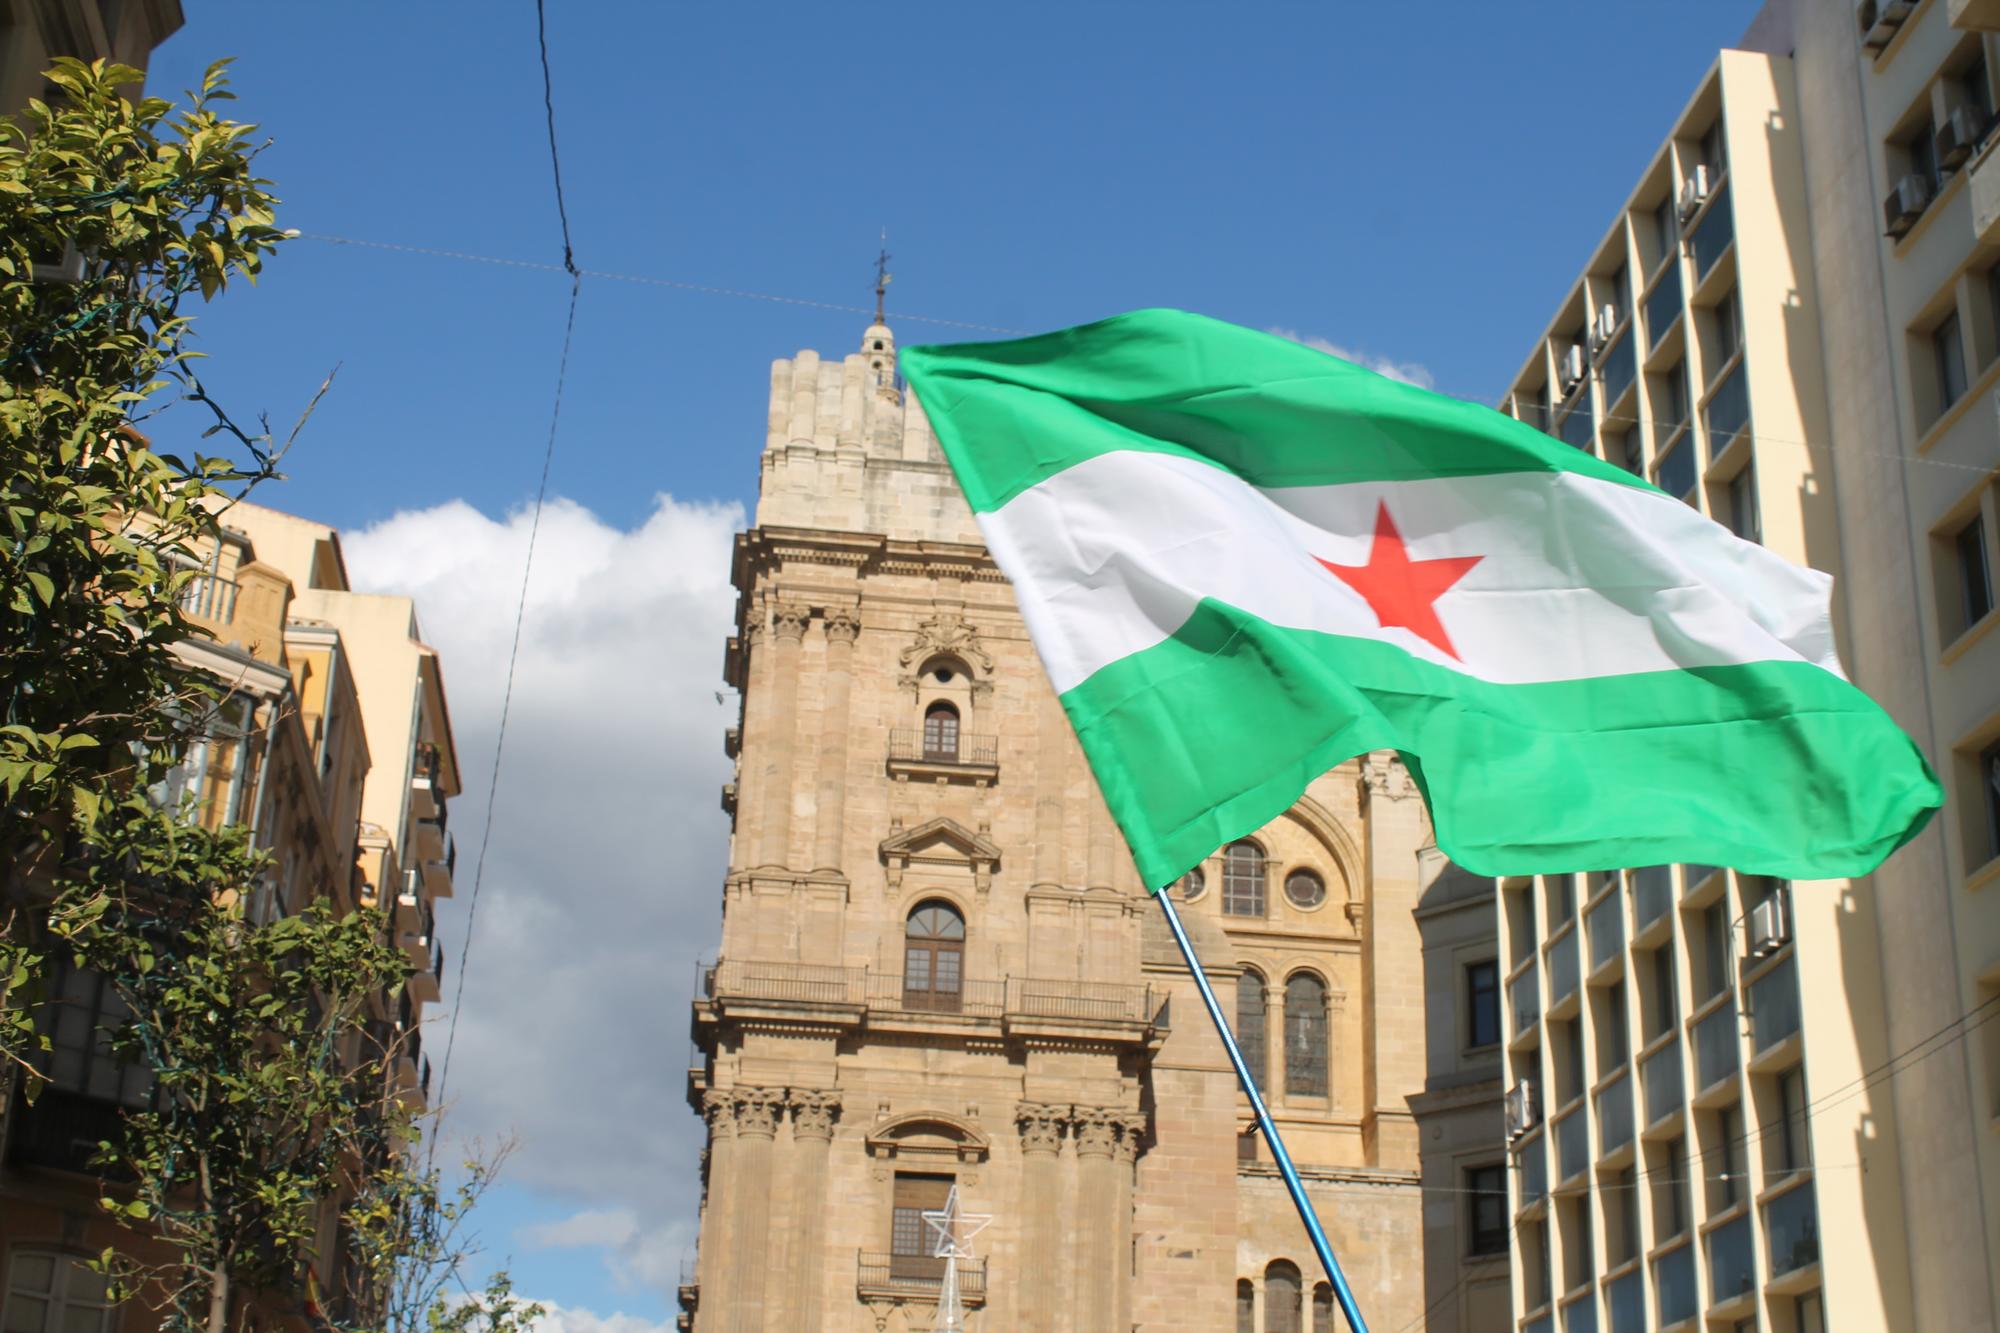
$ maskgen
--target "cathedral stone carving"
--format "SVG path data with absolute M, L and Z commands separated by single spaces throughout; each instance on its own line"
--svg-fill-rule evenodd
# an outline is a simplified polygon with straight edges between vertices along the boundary
M 1023 1151 L 1030 1153 L 1054 1153 L 1059 1151 L 1066 1127 L 1070 1122 L 1070 1108 L 1064 1106 L 1029 1103 L 1023 1103 L 1017 1108 L 1016 1123 L 1020 1131 Z

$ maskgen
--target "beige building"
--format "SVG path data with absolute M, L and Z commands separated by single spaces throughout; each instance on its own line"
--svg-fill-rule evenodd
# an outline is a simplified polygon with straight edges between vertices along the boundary
M 961 1278 L 973 1329 L 1300 1332 L 1336 1327 L 1331 1296 L 1183 965 L 1104 808 L 1015 608 L 918 407 L 898 385 L 892 333 L 877 323 L 844 360 L 805 352 L 774 364 L 756 526 L 738 539 L 739 628 L 724 665 L 744 708 L 726 741 L 738 771 L 721 798 L 735 819 L 719 955 L 695 1004 L 691 1101 L 710 1126 L 698 1268 L 682 1292 L 685 1326 L 703 1330 L 928 1330 L 942 1280 L 921 1220 L 956 1188 L 963 1207 L 993 1216 Z M 1425 1088 L 1423 959 L 1415 916 L 1427 817 L 1408 774 L 1384 755 L 1327 773 L 1285 817 L 1215 854 L 1177 887 L 1201 955 L 1261 1073 L 1279 1122 L 1370 1320 L 1390 1331 L 1422 1320 L 1422 1223 L 1413 1096 Z
M 181 28 L 185 20 L 180 0 L 0 0 L 0 113 L 9 113 L 48 93 L 43 73 L 57 56 L 71 56 L 88 61 L 103 59 L 145 71 L 153 49 Z
M 1558 438 L 1643 474 L 1742 535 L 1839 577 L 1835 613 L 1845 662 L 1930 755 L 1949 793 L 1942 816 L 1875 875 L 1853 881 L 1788 884 L 1710 866 L 1659 866 L 1500 882 L 1515 1317 L 1523 1330 L 1991 1329 L 2000 1308 L 2000 1038 L 2000 854 L 2000 636 L 1992 636 L 2000 347 L 2000 226 L 1982 231 L 1980 181 L 1994 126 L 1989 5 L 1871 3 L 1771 6 L 1702 81 L 1519 373 L 1505 406 Z
M 381 905 L 415 969 L 405 988 L 374 1000 L 371 1039 L 397 1052 L 391 1075 L 405 1097 L 427 1099 L 431 1077 L 420 1028 L 425 1002 L 438 1000 L 443 958 L 435 937 L 435 899 L 451 894 L 452 851 L 445 827 L 446 802 L 459 786 L 437 655 L 419 641 L 410 600 L 350 592 L 335 530 L 257 506 L 239 503 L 226 511 L 218 537 L 194 553 L 196 573 L 181 594 L 183 610 L 210 636 L 176 646 L 182 661 L 224 684 L 224 694 L 206 733 L 153 793 L 162 802 L 192 801 L 190 817 L 207 825 L 246 824 L 273 864 L 246 910 L 252 921 L 269 921 L 320 900 L 340 911 Z M 147 1104 L 151 1075 L 114 1057 L 108 1039 L 122 1015 L 117 995 L 98 974 L 58 965 L 40 1019 L 53 1047 L 40 1064 L 49 1081 L 30 1106 L 9 1083 L 7 1115 L 0 1119 L 0 1325 L 15 1333 L 141 1333 L 154 1322 L 140 1303 L 113 1308 L 85 1262 L 108 1248 L 144 1245 L 103 1218 L 92 1156 L 98 1140 L 116 1135 L 122 1111 Z M 353 1309 L 332 1207 L 317 1240 L 317 1281 L 336 1317 Z M 265 1327 L 306 1326 L 290 1312 L 265 1310 Z

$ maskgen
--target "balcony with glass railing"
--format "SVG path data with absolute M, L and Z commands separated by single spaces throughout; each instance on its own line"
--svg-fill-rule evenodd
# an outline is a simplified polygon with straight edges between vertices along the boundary
M 1582 1105 L 1578 1103 L 1553 1123 L 1558 1162 L 1557 1179 L 1559 1185 L 1567 1185 L 1583 1175 L 1589 1167 L 1589 1124 Z
M 1646 1122 L 1649 1127 L 1681 1110 L 1684 1094 L 1684 1082 L 1680 1039 L 1676 1038 L 1646 1057 L 1641 1066 Z
M 1533 1028 L 1541 1014 L 1538 968 L 1532 958 L 1522 971 L 1509 982 L 1510 1003 L 1514 1016 L 1513 1032 L 1517 1037 Z
M 1761 1056 L 1800 1032 L 1802 1020 L 1795 955 L 1789 953 L 1758 976 L 1749 985 L 1749 1002 L 1752 1024 L 1754 1056 Z
M 1608 1325 L 1606 1333 L 1646 1333 L 1646 1313 L 1643 1271 L 1635 1267 L 1610 1283 L 1607 1288 Z
M 1609 1158 L 1630 1147 L 1634 1136 L 1632 1079 L 1629 1070 L 1620 1070 L 1612 1081 L 1603 1085 L 1595 1095 L 1599 1137 L 1599 1158 Z
M 1548 1196 L 1548 1181 L 1545 1136 L 1538 1133 L 1518 1143 L 1514 1150 L 1514 1166 L 1517 1174 L 1519 1203 L 1520 1210 L 1532 1208 Z
M 1591 971 L 1593 976 L 1622 958 L 1625 941 L 1625 907 L 1620 879 L 1614 879 L 1612 889 L 1606 893 L 1589 909 L 1586 920 L 1590 951 Z
M 1562 1333 L 1598 1333 L 1596 1294 L 1594 1288 L 1568 1300 L 1561 1310 Z
M 1690 863 L 1682 865 L 1684 894 L 1693 892 L 1706 883 L 1711 876 L 1721 873 L 1722 867 L 1707 864 Z
M 1715 189 L 1701 218 L 1694 228 L 1689 247 L 1698 282 L 1707 277 L 1721 257 L 1727 252 L 1733 240 L 1733 226 L 1726 184 Z
M 1687 499 L 1695 489 L 1697 474 L 1696 444 L 1691 431 L 1682 426 L 1657 456 L 1654 472 L 1655 483 L 1664 491 L 1678 498 Z
M 1704 1242 L 1709 1270 L 1711 1305 L 1720 1304 L 1754 1292 L 1757 1284 L 1751 1217 L 1747 1211 L 1707 1233 Z
M 1645 934 L 1654 924 L 1666 918 L 1672 906 L 1673 892 L 1671 866 L 1656 865 L 1634 869 L 1629 876 L 1632 886 L 1632 932 L 1635 937 Z
M 1750 424 L 1750 410 L 1747 377 L 1743 361 L 1740 357 L 1711 395 L 1704 408 L 1704 423 L 1707 434 L 1710 459 L 1718 458 Z
M 1771 1278 L 1775 1279 L 1817 1264 L 1820 1260 L 1820 1247 L 1817 1226 L 1815 1189 L 1810 1179 L 1765 1202 L 1763 1210 Z
M 1608 411 L 1616 406 L 1635 381 L 1637 372 L 1636 336 L 1628 326 L 1604 352 L 1601 363 L 1603 401 Z
M 1683 310 L 1683 292 L 1678 255 L 1669 258 L 1661 275 L 1644 299 L 1644 313 L 1649 352 L 1659 347 L 1664 338 L 1681 319 Z
M 1693 1243 L 1688 1243 L 1655 1259 L 1652 1264 L 1653 1271 L 1658 1325 L 1666 1326 L 1692 1319 L 1700 1312 L 1694 1248 Z
M 1694 1030 L 1697 1089 L 1704 1092 L 1736 1075 L 1740 1067 L 1737 1006 L 1731 995 L 1698 1021 Z
M 1557 425 L 1557 437 L 1578 450 L 1589 451 L 1593 442 L 1593 420 L 1589 395 L 1587 390 L 1578 394 L 1575 404 Z
M 1573 926 L 1547 949 L 1550 985 L 1550 1009 L 1559 1009 L 1576 994 L 1580 982 L 1578 933 Z

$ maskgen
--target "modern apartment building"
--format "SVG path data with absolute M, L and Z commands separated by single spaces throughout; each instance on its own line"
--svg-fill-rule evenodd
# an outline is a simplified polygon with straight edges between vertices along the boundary
M 1981 170 L 1993 145 L 1992 14 L 1976 3 L 1773 5 L 1703 79 L 1517 375 L 1505 408 L 1568 443 L 1646 476 L 1742 536 L 1837 576 L 1835 622 L 1848 669 L 1922 744 L 1948 789 L 1942 816 L 1876 874 L 1856 881 L 1787 884 L 1712 866 L 1653 866 L 1500 881 L 1497 941 L 1502 962 L 1514 1314 L 1526 1332 L 1691 1327 L 1768 1330 L 1985 1328 L 1995 1326 L 2000 1144 L 2000 962 L 2000 636 L 1991 636 L 2000 437 L 2000 225 L 1982 231 Z
M 898 383 L 892 332 L 879 323 L 841 360 L 806 351 L 774 364 L 755 527 L 737 540 L 738 633 L 726 650 L 725 677 L 742 692 L 742 723 L 725 738 L 738 772 L 721 797 L 734 822 L 719 957 L 699 978 L 689 1099 L 709 1125 L 698 1265 L 682 1292 L 685 1328 L 864 1332 L 928 1327 L 944 1286 L 923 1219 L 950 1198 L 992 1218 L 957 1277 L 974 1328 L 1091 1332 L 1127 1329 L 1318 1333 L 1340 1317 L 1176 949 L 1139 882 L 995 565 L 917 404 Z M 1392 1330 L 1422 1321 L 1420 1192 L 1413 1096 L 1424 1088 L 1423 959 L 1415 917 L 1426 820 L 1414 783 L 1393 758 L 1378 754 L 1332 770 L 1284 817 L 1216 852 L 1177 886 L 1186 919 L 1371 1320 Z

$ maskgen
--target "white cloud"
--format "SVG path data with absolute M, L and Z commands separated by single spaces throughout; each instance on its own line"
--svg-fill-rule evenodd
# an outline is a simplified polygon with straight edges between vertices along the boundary
M 546 1313 L 535 1323 L 535 1333 L 667 1333 L 674 1327 L 671 1321 L 656 1322 L 636 1316 L 619 1313 L 600 1315 L 586 1309 L 562 1307 L 543 1301 Z
M 551 501 L 542 518 L 460 1022 L 445 1097 L 447 1138 L 520 1139 L 505 1178 L 582 1208 L 567 1220 L 522 1230 L 541 1246 L 598 1247 L 616 1285 L 646 1284 L 671 1301 L 683 1250 L 693 1242 L 702 1125 L 685 1106 L 686 1009 L 697 959 L 716 942 L 728 827 L 717 798 L 729 771 L 720 736 L 735 712 L 715 699 L 734 598 L 728 578 L 732 536 L 745 520 L 738 505 L 684 503 L 662 495 L 642 525 L 622 532 L 571 501 Z M 498 522 L 459 501 L 392 517 L 349 538 L 345 553 L 357 588 L 414 595 L 424 636 L 440 651 L 465 791 L 449 808 L 459 848 L 455 899 L 440 904 L 439 927 L 449 953 L 444 1000 L 457 988 L 527 535 L 525 511 Z M 565 1310 L 561 1333 L 639 1333 L 592 1315 Z M 443 1060 L 446 1020 L 434 1006 L 426 1031 L 427 1054 Z
M 1401 362 L 1345 347 L 1322 337 L 1283 327 L 1270 327 L 1265 332 L 1294 341 L 1318 351 L 1361 365 L 1386 377 L 1428 389 L 1435 387 L 1433 375 L 1424 365 L 1414 362 Z

